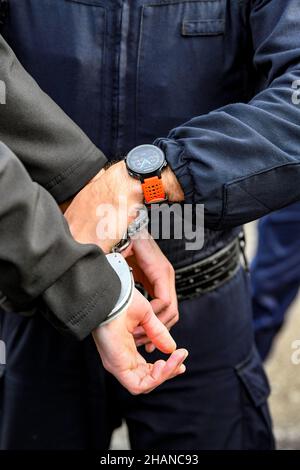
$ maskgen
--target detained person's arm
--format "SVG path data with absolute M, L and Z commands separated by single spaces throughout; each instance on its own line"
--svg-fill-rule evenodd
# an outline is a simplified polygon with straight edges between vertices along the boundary
M 67 224 L 54 199 L 43 187 L 33 182 L 23 166 L 18 159 L 4 144 L 0 143 L 0 285 L 0 289 L 5 295 L 13 311 L 29 311 L 37 305 L 60 331 L 72 334 L 79 339 L 83 339 L 106 318 L 113 308 L 120 293 L 120 281 L 108 262 L 103 251 L 95 245 L 78 243 L 72 238 Z

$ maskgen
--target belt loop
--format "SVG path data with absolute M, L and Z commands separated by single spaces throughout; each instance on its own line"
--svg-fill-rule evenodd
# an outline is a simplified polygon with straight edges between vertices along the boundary
M 241 232 L 239 234 L 239 242 L 240 248 L 244 263 L 244 268 L 247 273 L 249 273 L 250 272 L 249 265 L 246 253 L 246 240 L 244 228 L 243 228 Z

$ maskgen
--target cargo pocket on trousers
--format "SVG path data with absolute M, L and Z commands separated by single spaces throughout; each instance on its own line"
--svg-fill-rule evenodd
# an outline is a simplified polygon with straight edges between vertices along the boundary
M 274 449 L 275 445 L 272 429 L 272 422 L 267 401 L 270 394 L 270 387 L 256 348 L 254 348 L 246 359 L 235 367 L 235 369 L 241 384 L 241 395 L 243 419 L 243 449 L 256 450 L 267 450 Z

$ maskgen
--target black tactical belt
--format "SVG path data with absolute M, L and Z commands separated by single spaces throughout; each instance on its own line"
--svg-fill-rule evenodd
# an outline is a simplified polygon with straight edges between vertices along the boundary
M 240 257 L 243 252 L 243 236 L 241 235 L 225 247 L 212 255 L 202 260 L 188 266 L 175 270 L 176 288 L 178 299 L 180 301 L 194 298 L 216 289 L 232 278 L 237 272 L 241 266 Z

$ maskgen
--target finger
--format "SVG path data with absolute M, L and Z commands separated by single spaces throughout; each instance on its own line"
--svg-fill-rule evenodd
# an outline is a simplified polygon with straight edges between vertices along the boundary
M 176 311 L 175 312 L 173 311 L 170 315 L 168 312 L 164 312 L 157 315 L 158 318 L 166 327 L 169 330 L 177 323 L 179 318 Z M 133 334 L 137 346 L 140 346 L 149 342 L 149 340 L 145 333 L 145 331 L 143 327 L 139 326 L 134 329 Z
M 154 344 L 153 343 L 149 343 L 145 345 L 145 348 L 146 352 L 151 354 L 152 353 L 153 353 L 156 348 Z
M 167 312 L 169 307 L 170 307 L 170 299 L 169 297 L 164 299 L 157 297 L 150 301 L 153 310 L 156 315 L 157 315 L 165 311 Z
M 136 347 L 138 348 L 145 345 L 150 344 L 151 342 L 145 335 L 143 338 L 136 340 L 135 341 Z
M 177 296 L 175 286 L 175 273 L 173 268 L 168 261 L 166 264 L 159 274 L 159 275 L 154 282 L 154 298 L 153 302 L 157 301 L 157 305 L 153 306 L 154 312 L 156 308 L 161 310 L 157 312 L 165 310 L 171 310 L 175 308 L 176 313 L 178 316 L 178 309 Z
M 151 372 L 151 376 L 144 381 L 144 385 L 148 385 L 142 393 L 149 393 L 155 388 L 160 385 L 167 380 L 168 380 L 184 373 L 185 371 L 185 367 L 182 363 L 186 358 L 188 354 L 187 350 L 181 349 L 182 350 L 177 350 L 171 355 L 167 361 L 160 360 L 155 362 Z
M 184 374 L 186 370 L 186 367 L 183 363 L 174 374 L 167 379 L 169 380 L 176 377 L 176 376 Z M 152 392 L 158 385 L 156 385 L 156 386 L 150 389 L 145 392 L 143 392 L 147 394 Z M 160 382 L 159 385 L 161 384 Z
M 139 336 L 134 338 L 135 343 L 137 347 L 139 347 L 145 345 L 153 344 L 150 340 L 146 335 L 142 335 L 144 336 Z M 171 330 L 172 326 L 173 325 L 165 325 L 168 330 Z M 153 349 L 154 350 L 156 347 L 153 348 Z
M 186 372 L 186 368 L 185 364 L 181 364 L 175 371 L 168 379 L 168 380 L 172 380 L 171 379 L 183 374 Z
M 176 348 L 176 344 L 174 340 L 170 334 L 167 328 L 164 326 L 151 309 L 147 313 L 141 323 L 149 340 L 161 351 L 165 353 L 172 353 Z
M 162 323 L 169 329 L 176 324 L 179 319 L 179 317 L 177 309 L 172 306 L 172 307 L 162 312 L 157 314 L 157 316 Z
M 170 281 L 169 276 L 166 276 L 163 271 L 153 282 L 153 299 L 151 302 L 153 310 L 157 313 L 160 312 L 169 307 L 174 299 L 171 293 L 174 294 L 170 288 Z
M 134 339 L 136 343 L 137 347 L 138 346 L 149 343 L 150 341 L 148 337 L 146 335 L 144 331 L 143 332 L 136 334 L 137 333 L 133 333 Z M 176 324 L 178 320 L 176 319 L 172 319 L 172 320 L 166 323 L 165 326 L 165 327 L 170 331 L 175 324 Z M 161 318 L 159 317 L 158 317 L 159 319 Z
M 150 344 L 151 342 L 148 337 L 144 334 L 138 335 L 140 334 L 136 335 L 134 333 L 134 338 L 136 346 L 139 347 L 143 345 Z M 178 320 L 176 319 L 172 319 L 171 321 L 165 324 L 165 327 L 170 331 L 175 324 L 176 324 Z M 159 316 L 158 318 L 160 319 Z
M 179 349 L 174 352 L 168 359 L 165 364 L 165 366 L 162 372 L 165 380 L 169 378 L 175 374 L 177 375 L 181 366 L 188 356 L 188 351 L 185 349 Z
M 162 374 L 166 364 L 166 361 L 162 360 L 157 360 L 153 365 L 153 367 L 151 373 L 152 378 L 156 381 L 160 381 L 159 380 Z
M 143 336 L 145 335 L 145 331 L 143 327 L 139 326 L 135 328 L 133 332 L 133 336 L 136 337 Z

